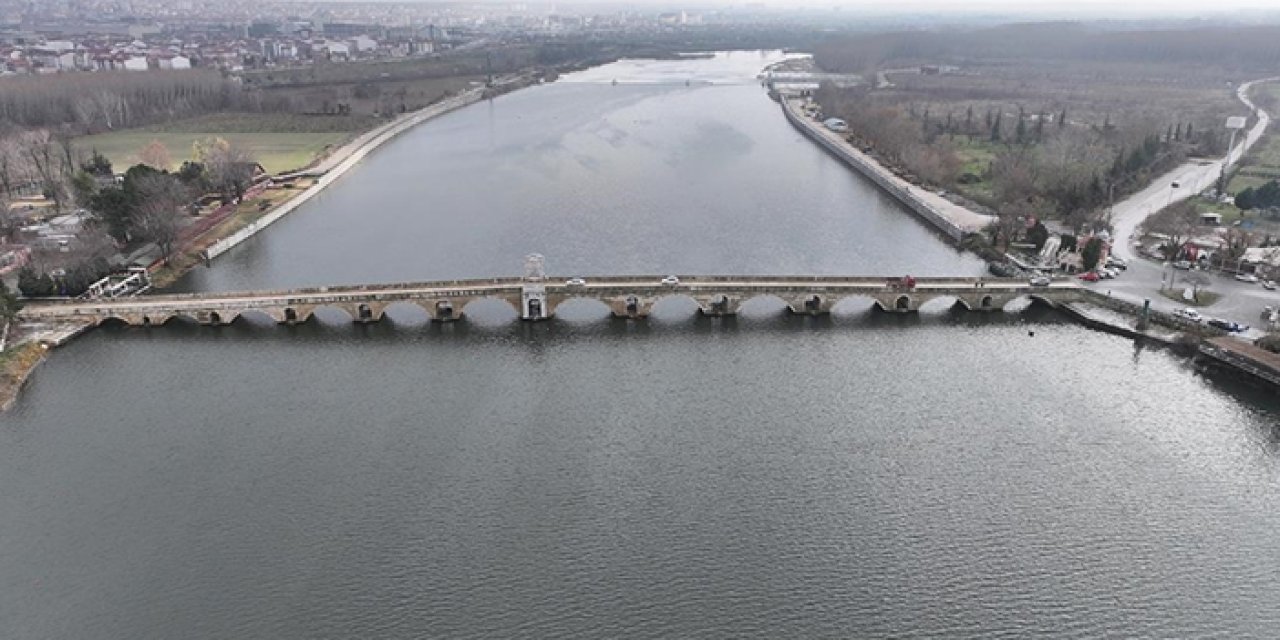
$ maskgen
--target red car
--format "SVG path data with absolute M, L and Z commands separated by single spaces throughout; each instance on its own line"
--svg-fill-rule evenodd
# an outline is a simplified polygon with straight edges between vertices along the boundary
M 1095 282 L 1099 281 L 1100 277 L 1095 271 L 1089 271 L 1077 277 L 1082 280 L 1089 282 Z

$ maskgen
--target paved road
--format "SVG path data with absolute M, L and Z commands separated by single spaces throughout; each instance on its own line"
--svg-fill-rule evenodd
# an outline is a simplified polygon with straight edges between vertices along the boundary
M 1183 289 L 1182 276 L 1187 272 L 1175 271 L 1161 264 L 1138 256 L 1133 242 L 1137 227 L 1150 215 L 1174 202 L 1187 199 L 1212 186 L 1221 173 L 1223 160 L 1192 160 L 1158 178 L 1147 188 L 1116 204 L 1113 211 L 1115 238 L 1113 253 L 1129 261 L 1130 268 L 1115 280 L 1103 281 L 1089 286 L 1097 290 L 1112 291 L 1114 295 L 1138 302 L 1149 298 L 1154 308 L 1169 311 L 1186 306 L 1159 295 L 1162 279 L 1167 283 L 1172 273 L 1174 284 Z M 1265 291 L 1260 285 L 1237 282 L 1229 276 L 1211 274 L 1211 290 L 1223 295 L 1219 302 L 1201 311 L 1208 317 L 1219 317 L 1253 326 L 1258 324 L 1263 306 L 1280 306 L 1280 292 Z M 1271 120 L 1269 114 L 1257 108 L 1247 95 L 1253 84 L 1278 80 L 1270 78 L 1244 84 L 1237 90 L 1237 96 L 1247 107 L 1258 115 L 1258 120 L 1231 154 L 1230 163 L 1234 164 L 1255 144 L 1261 139 Z M 1261 335 L 1255 331 L 1249 335 Z

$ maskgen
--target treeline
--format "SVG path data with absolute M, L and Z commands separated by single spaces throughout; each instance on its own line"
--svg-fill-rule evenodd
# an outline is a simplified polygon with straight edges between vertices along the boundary
M 1021 216 L 1056 217 L 1077 229 L 1082 228 L 1113 200 L 1142 187 L 1150 178 L 1179 164 L 1191 153 L 1217 147 L 1213 132 L 1200 132 L 1190 124 L 1172 123 L 1163 131 L 1142 133 L 1139 129 L 1123 130 L 1106 119 L 1100 126 L 1070 125 L 1067 111 L 1030 113 L 1021 107 L 1014 114 L 995 107 L 979 115 L 970 107 L 961 114 L 943 113 L 900 104 L 864 89 L 841 89 L 825 84 L 815 96 L 825 113 L 846 120 L 852 140 L 898 172 L 921 182 L 962 192 L 999 213 L 1014 211 L 1010 220 Z M 966 146 L 976 146 L 994 154 L 986 166 L 966 169 L 958 150 Z M 985 189 L 971 188 L 983 182 Z
M 1259 209 L 1268 209 L 1280 207 L 1280 183 L 1275 180 L 1271 180 L 1256 188 L 1249 187 L 1242 190 L 1235 196 L 1235 205 L 1242 210 Z
M 1123 63 L 1142 63 L 1211 65 L 1244 71 L 1270 71 L 1280 65 L 1280 26 L 1234 27 L 1211 27 L 1169 30 L 1106 30 L 1078 23 L 1005 24 L 998 27 L 968 31 L 920 31 L 839 36 L 819 44 L 815 49 L 815 59 L 822 68 L 833 72 L 859 73 L 895 65 L 929 63 L 957 63 L 977 59 L 1064 60 Z
M 258 92 L 245 91 L 237 82 L 224 78 L 217 70 L 183 70 L 175 71 L 85 73 L 0 79 L 0 134 L 6 129 L 70 128 L 79 133 L 143 126 L 173 119 L 220 111 L 259 111 L 273 108 Z

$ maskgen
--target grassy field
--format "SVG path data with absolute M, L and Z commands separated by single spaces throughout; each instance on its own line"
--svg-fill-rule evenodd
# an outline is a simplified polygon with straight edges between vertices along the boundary
M 340 145 L 360 131 L 376 125 L 379 119 L 366 117 L 304 116 L 285 114 L 218 114 L 209 116 L 179 121 L 151 127 L 118 131 L 81 137 L 76 140 L 77 146 L 86 151 L 95 149 L 109 158 L 118 172 L 139 163 L 138 154 L 153 141 L 159 141 L 167 150 L 174 168 L 193 157 L 193 146 L 196 141 L 212 137 L 221 137 L 249 151 L 271 174 L 305 167 L 331 147 Z
M 962 165 L 958 173 L 962 176 L 968 174 L 977 177 L 979 181 L 956 185 L 955 189 L 964 195 L 980 202 L 990 201 L 993 197 L 992 186 L 986 179 L 988 168 L 996 156 L 999 145 L 981 137 L 961 135 L 956 135 L 950 143 Z

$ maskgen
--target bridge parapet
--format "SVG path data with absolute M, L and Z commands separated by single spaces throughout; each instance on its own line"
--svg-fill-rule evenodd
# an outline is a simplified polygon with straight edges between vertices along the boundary
M 763 296 L 779 297 L 794 313 L 827 314 L 835 304 L 846 297 L 869 297 L 885 310 L 911 312 L 932 299 L 951 296 L 970 309 L 994 310 L 1025 294 L 1054 303 L 1078 300 L 1084 290 L 1073 282 L 1059 282 L 1047 287 L 1033 287 L 1017 279 L 944 278 L 916 278 L 916 286 L 908 291 L 892 285 L 888 278 L 819 276 L 689 276 L 676 285 L 665 285 L 652 276 L 597 277 L 577 286 L 544 281 L 531 293 L 527 284 L 517 279 L 456 280 L 438 282 L 303 289 L 287 291 L 162 295 L 123 299 L 29 303 L 20 316 L 27 320 L 119 319 L 131 324 L 154 325 L 181 314 L 208 324 L 229 323 L 247 311 L 261 311 L 279 322 L 306 322 L 319 307 L 340 308 L 358 322 L 380 321 L 389 305 L 404 302 L 422 307 L 433 320 L 459 319 L 465 306 L 475 300 L 491 298 L 507 301 L 524 318 L 549 319 L 558 305 L 572 298 L 596 299 L 606 304 L 617 317 L 646 318 L 657 300 L 674 295 L 692 298 L 706 316 L 736 315 L 744 301 Z M 541 308 L 535 314 L 527 307 L 535 297 Z

